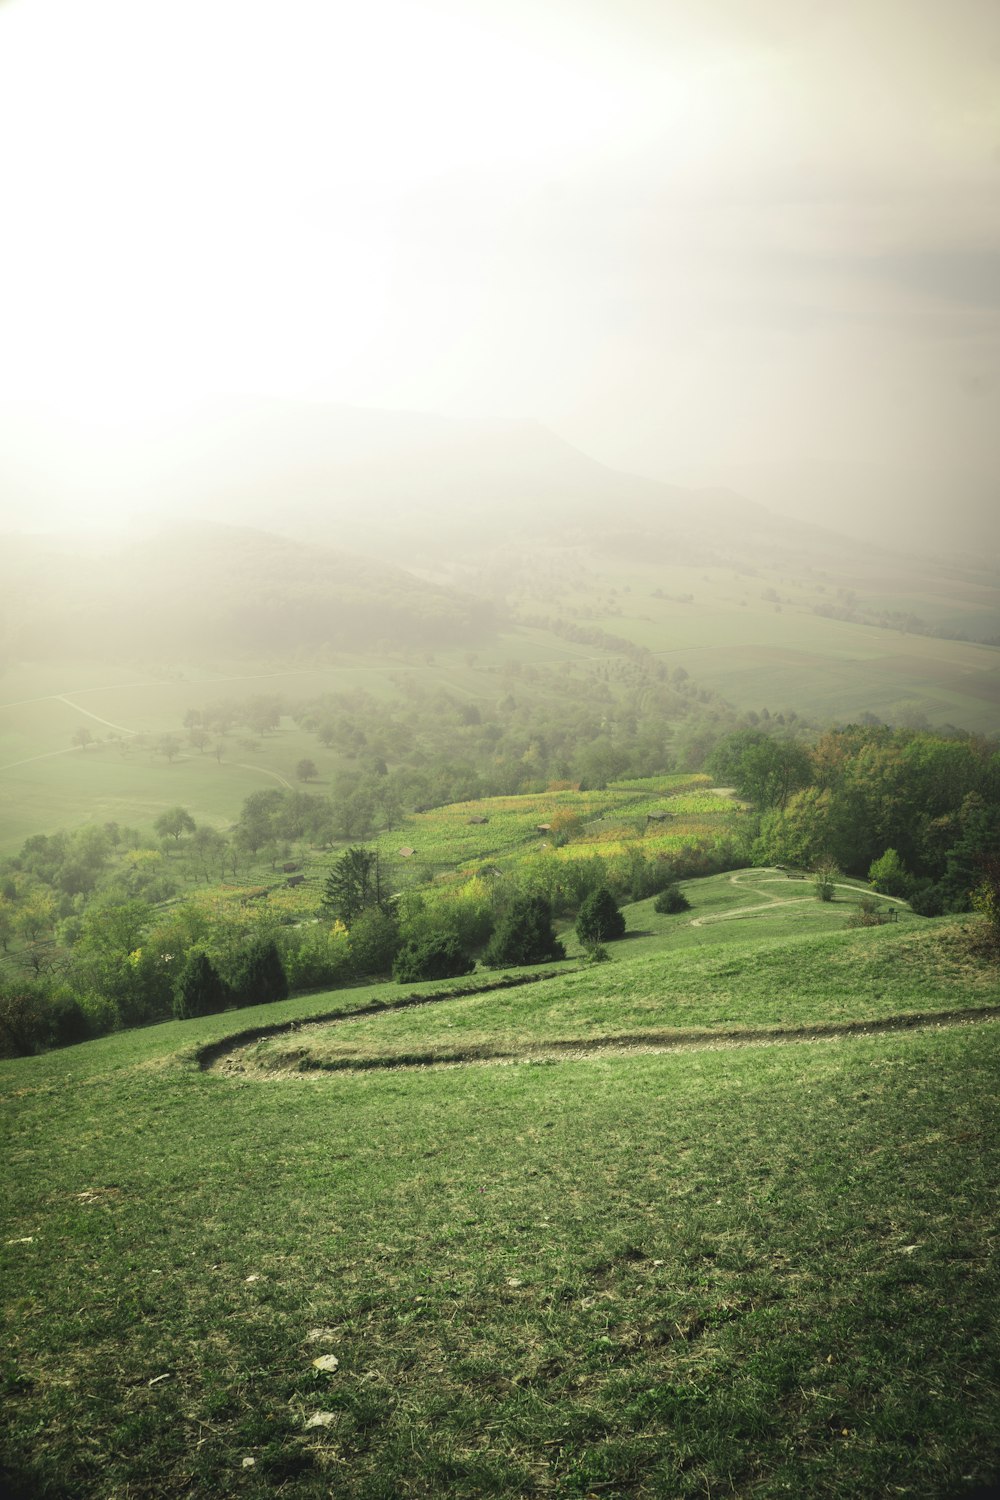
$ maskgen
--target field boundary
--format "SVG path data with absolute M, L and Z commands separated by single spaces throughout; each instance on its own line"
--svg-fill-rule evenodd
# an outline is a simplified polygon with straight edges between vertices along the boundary
M 224 1058 L 237 1051 L 272 1037 L 289 1034 L 308 1026 L 337 1024 L 377 1014 L 515 988 L 556 978 L 577 970 L 563 969 L 507 977 L 484 984 L 461 987 L 441 993 L 424 994 L 416 992 L 394 999 L 373 1001 L 354 1010 L 337 1009 L 311 1016 L 244 1029 L 197 1048 L 189 1055 L 202 1071 L 210 1071 Z

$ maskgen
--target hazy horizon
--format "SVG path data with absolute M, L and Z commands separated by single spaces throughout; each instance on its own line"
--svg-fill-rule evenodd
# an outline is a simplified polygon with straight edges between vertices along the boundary
M 97 509 L 146 431 L 206 403 L 266 400 L 537 423 L 603 464 L 670 483 L 728 486 L 777 511 L 851 530 L 909 530 L 916 545 L 981 546 L 992 534 L 1000 439 L 1000 9 L 984 0 L 960 0 L 945 12 L 927 0 L 869 0 L 832 9 L 798 0 L 613 5 L 603 0 L 530 7 L 524 0 L 379 0 L 363 9 L 295 0 L 280 9 L 231 1 L 140 8 L 120 0 L 8 0 L 0 5 L 0 177 L 8 227 L 0 249 L 0 457 L 9 465 L 4 510 L 36 519 L 42 491 Z M 177 464 L 191 459 L 177 428 Z

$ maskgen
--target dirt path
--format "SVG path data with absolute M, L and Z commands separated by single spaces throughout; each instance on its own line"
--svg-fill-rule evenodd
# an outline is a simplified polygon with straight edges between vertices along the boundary
M 792 904 L 807 904 L 816 900 L 815 896 L 801 896 L 782 898 L 771 896 L 763 889 L 763 885 L 778 885 L 787 890 L 788 875 L 773 866 L 749 874 L 743 872 L 730 876 L 730 883 L 738 888 L 750 890 L 767 899 L 756 905 L 741 907 L 692 919 L 688 926 L 700 927 L 738 918 Z M 851 892 L 859 896 L 867 893 L 863 887 L 834 881 L 834 888 Z M 880 894 L 877 898 L 903 907 L 907 906 L 906 900 Z
M 80 713 L 113 730 L 131 736 L 136 735 L 139 731 L 119 725 L 100 716 L 74 702 L 67 695 L 55 695 L 55 700 L 63 703 Z

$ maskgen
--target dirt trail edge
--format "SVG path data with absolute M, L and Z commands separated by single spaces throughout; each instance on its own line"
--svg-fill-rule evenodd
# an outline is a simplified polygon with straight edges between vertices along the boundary
M 375 1001 L 350 1011 L 342 1007 L 316 1015 L 245 1029 L 195 1049 L 193 1059 L 203 1071 L 210 1070 L 230 1055 L 272 1037 L 293 1033 L 305 1027 L 343 1023 L 381 1013 L 475 996 L 536 983 L 562 976 L 575 970 L 564 970 L 508 976 L 489 983 L 465 986 L 441 992 L 428 993 L 411 993 L 393 1000 Z
M 1000 1018 L 1000 1004 L 984 1007 L 897 1015 L 866 1020 L 822 1023 L 799 1027 L 669 1030 L 528 1043 L 514 1050 L 479 1047 L 365 1057 L 315 1058 L 306 1047 L 289 1049 L 269 1059 L 252 1058 L 249 1053 L 260 1040 L 307 1026 L 326 1024 L 323 1017 L 243 1033 L 201 1050 L 198 1060 L 203 1070 L 217 1067 L 225 1074 L 270 1079 L 313 1073 L 354 1072 L 408 1068 L 589 1060 L 613 1054 L 651 1054 L 832 1041 L 853 1037 L 990 1022 Z M 415 1004 L 460 997 L 461 991 L 443 995 L 408 998 L 401 1002 L 368 1007 L 363 1011 L 329 1018 L 330 1022 Z M 552 975 L 546 975 L 520 981 L 529 983 Z

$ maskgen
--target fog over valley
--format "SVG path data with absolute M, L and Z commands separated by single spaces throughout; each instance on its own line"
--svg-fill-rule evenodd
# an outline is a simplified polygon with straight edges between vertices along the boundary
M 882 1500 L 999 1500 L 1000 1201 L 1000 0 L 0 0 L 0 1278 L 4 1282 L 0 1494 L 16 1500 L 481 1500 Z

